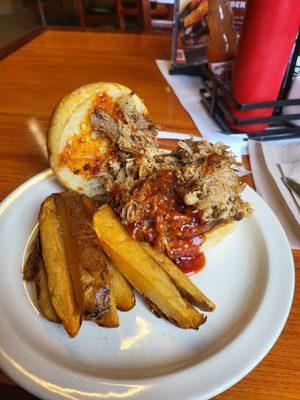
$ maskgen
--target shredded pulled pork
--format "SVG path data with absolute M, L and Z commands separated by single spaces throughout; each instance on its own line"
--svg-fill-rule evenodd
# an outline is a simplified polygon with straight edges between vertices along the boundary
M 106 110 L 96 108 L 91 117 L 91 123 L 94 129 L 105 133 L 112 142 L 109 154 L 99 173 L 104 183 L 109 203 L 120 216 L 132 236 L 139 240 L 148 242 L 158 249 L 163 251 L 179 265 L 199 257 L 199 247 L 203 240 L 202 233 L 223 221 L 238 220 L 251 214 L 251 206 L 240 197 L 244 186 L 237 173 L 239 165 L 227 147 L 221 143 L 212 144 L 205 140 L 195 141 L 191 139 L 179 142 L 177 147 L 173 152 L 166 154 L 158 148 L 156 140 L 156 127 L 131 104 L 130 95 L 119 99 L 114 111 L 118 117 L 113 116 Z
M 199 257 L 199 249 L 203 239 L 203 233 L 222 221 L 239 220 L 251 213 L 250 205 L 241 199 L 240 194 L 244 186 L 237 174 L 236 168 L 240 165 L 222 143 L 212 144 L 204 140 L 197 142 L 190 140 L 179 142 L 177 149 L 170 154 L 165 155 L 158 152 L 150 157 L 143 155 L 140 159 L 132 158 L 126 160 L 123 179 L 113 183 L 110 195 L 112 205 L 118 213 L 132 236 L 141 241 L 146 241 L 159 250 L 164 252 L 178 265 L 184 270 L 184 265 L 188 265 L 191 261 Z
M 239 220 L 251 214 L 251 208 L 249 204 L 241 199 L 240 194 L 244 189 L 244 185 L 236 172 L 239 166 L 234 157 L 222 143 L 212 144 L 205 140 L 195 141 L 189 139 L 178 143 L 177 149 L 171 153 L 166 155 L 157 149 L 149 151 L 136 157 L 130 155 L 122 160 L 119 153 L 114 154 L 115 159 L 109 162 L 109 173 L 106 180 L 106 189 L 111 193 L 112 203 L 119 213 L 125 224 L 139 220 L 144 209 L 143 202 L 137 194 L 143 187 L 142 183 L 155 176 L 161 170 L 173 171 L 174 177 L 172 185 L 176 185 L 176 193 L 182 200 L 185 206 L 192 206 L 201 213 L 202 224 L 213 225 L 217 222 L 228 220 Z
M 178 148 L 171 154 L 179 161 L 180 167 L 176 170 L 176 175 L 178 179 L 179 193 L 183 197 L 185 205 L 194 206 L 198 210 L 202 211 L 202 220 L 206 222 L 211 222 L 214 220 L 225 220 L 232 219 L 239 220 L 246 216 L 251 214 L 251 209 L 250 205 L 241 199 L 240 194 L 244 189 L 244 185 L 236 172 L 239 165 L 232 154 L 228 151 L 228 147 L 221 143 L 212 144 L 207 141 L 203 140 L 196 142 L 192 140 L 187 140 L 178 143 Z
M 121 151 L 135 155 L 143 154 L 148 150 L 157 148 L 155 137 L 156 137 L 157 130 L 155 126 L 146 116 L 141 113 L 138 113 L 131 102 L 132 93 L 129 95 L 120 97 L 117 102 L 118 112 L 114 111 L 118 118 L 107 110 L 95 106 L 94 112 L 91 114 L 90 121 L 93 128 L 106 134 L 109 138 Z

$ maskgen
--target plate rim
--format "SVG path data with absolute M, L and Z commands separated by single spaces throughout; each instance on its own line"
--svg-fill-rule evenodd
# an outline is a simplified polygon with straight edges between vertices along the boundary
M 259 356 L 249 362 L 241 370 L 239 374 L 236 374 L 224 384 L 220 384 L 203 395 L 195 393 L 188 397 L 190 399 L 207 399 L 220 393 L 232 386 L 246 376 L 250 371 L 256 367 L 271 349 L 280 335 L 286 323 L 292 305 L 294 293 L 295 281 L 294 263 L 292 253 L 285 233 L 281 225 L 273 211 L 255 191 L 251 187 L 247 186 L 247 188 L 270 212 L 274 221 L 281 232 L 282 239 L 284 239 L 289 260 L 290 272 L 290 279 L 289 294 L 283 315 L 271 337 L 264 346 L 264 350 L 260 352 Z M 0 346 L 1 366 L 2 370 L 21 386 L 35 395 L 45 397 L 51 399 L 60 399 L 64 397 L 57 395 L 42 386 L 35 383 L 27 377 L 20 378 L 16 373 L 16 368 L 10 363 L 5 361 L 1 354 L 2 349 Z M 14 200 L 20 196 L 31 187 L 48 178 L 56 178 L 52 170 L 48 168 L 29 179 L 19 186 L 0 203 L 0 218 L 10 204 L 13 204 Z M 142 383 L 147 383 L 146 388 L 149 390 L 155 389 L 157 385 L 162 385 L 165 380 L 169 377 L 173 377 L 188 373 L 200 364 L 197 364 L 179 371 L 174 371 L 158 377 L 146 378 L 135 380 Z M 134 380 L 125 380 L 119 379 L 121 386 L 125 383 L 130 386 L 134 384 Z M 146 391 L 147 394 L 145 398 L 152 398 L 151 393 Z M 105 384 L 100 378 L 98 384 Z M 155 385 L 149 381 L 159 382 Z M 117 382 L 113 378 L 111 382 Z M 105 377 L 104 381 L 109 382 Z

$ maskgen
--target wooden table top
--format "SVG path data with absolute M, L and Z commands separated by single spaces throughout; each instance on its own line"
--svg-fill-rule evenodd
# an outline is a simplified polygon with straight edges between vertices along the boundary
M 12 54 L 0 61 L 0 164 L 1 200 L 23 182 L 48 167 L 45 144 L 45 133 L 53 109 L 60 98 L 79 86 L 96 81 L 116 81 L 129 87 L 143 98 L 153 119 L 165 130 L 190 133 L 196 133 L 195 126 L 160 73 L 155 63 L 155 59 L 170 59 L 170 40 L 168 36 L 68 31 L 46 31 Z M 237 399 L 300 399 L 300 393 L 300 273 L 300 252 L 293 251 L 296 267 L 296 291 L 293 306 L 287 323 L 282 334 L 273 348 L 261 363 L 241 381 L 215 398 L 222 400 L 231 397 Z M 0 372 L 0 392 L 4 398 L 34 399 L 34 397 L 16 386 L 5 374 Z

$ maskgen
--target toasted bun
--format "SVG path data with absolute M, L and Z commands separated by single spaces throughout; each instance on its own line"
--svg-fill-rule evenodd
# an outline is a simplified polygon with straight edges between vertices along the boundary
M 237 223 L 236 221 L 228 221 L 230 222 L 225 222 L 211 229 L 205 233 L 205 240 L 202 246 L 201 247 L 201 251 L 205 251 L 210 248 L 211 248 L 223 240 L 224 238 L 235 230 Z
M 113 83 L 100 82 L 83 86 L 77 89 L 62 99 L 55 109 L 51 119 L 47 137 L 47 143 L 50 165 L 60 183 L 68 189 L 83 193 L 89 196 L 94 196 L 103 192 L 103 186 L 100 178 L 96 176 L 88 178 L 82 174 L 76 173 L 76 169 L 72 168 L 66 163 L 61 163 L 61 155 L 70 140 L 76 136 L 84 136 L 84 130 L 93 131 L 90 125 L 89 118 L 98 95 L 105 94 L 116 100 L 120 97 L 133 93 L 130 89 L 122 85 Z M 110 142 L 106 136 L 96 132 L 93 144 L 93 148 L 97 147 L 97 152 L 104 156 L 109 154 Z M 142 101 L 138 96 L 134 94 L 130 97 L 132 104 L 138 112 L 148 115 L 148 112 Z M 84 149 L 84 151 L 75 156 L 77 161 L 89 156 L 88 150 Z

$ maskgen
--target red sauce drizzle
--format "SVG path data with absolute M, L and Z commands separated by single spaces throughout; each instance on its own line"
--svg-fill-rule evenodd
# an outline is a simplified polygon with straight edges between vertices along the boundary
M 118 105 L 116 101 L 110 96 L 106 93 L 99 93 L 96 99 L 94 104 L 94 108 L 97 108 L 105 110 L 112 118 L 122 121 L 124 120 L 123 114 Z
M 204 253 L 200 253 L 198 256 L 192 257 L 183 257 L 179 259 L 175 259 L 174 262 L 184 273 L 188 275 L 196 273 L 200 271 L 205 265 L 206 260 L 205 257 Z
M 137 221 L 127 224 L 127 228 L 131 236 L 140 241 L 145 241 L 149 243 L 156 249 L 165 252 L 178 266 L 182 271 L 188 274 L 195 273 L 204 267 L 205 263 L 205 256 L 199 251 L 200 246 L 204 239 L 201 233 L 201 213 L 192 207 L 186 207 L 180 197 L 176 192 L 176 182 L 171 170 L 162 170 L 153 178 L 143 183 L 137 192 L 132 197 L 137 196 L 137 202 L 143 205 L 143 216 L 140 221 Z

